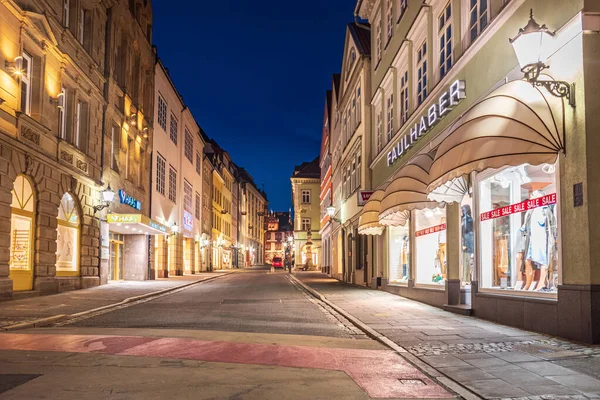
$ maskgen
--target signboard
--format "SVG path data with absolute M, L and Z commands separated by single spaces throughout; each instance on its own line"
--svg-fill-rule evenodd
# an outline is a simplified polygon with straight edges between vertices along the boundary
M 435 226 L 431 227 L 415 232 L 415 236 L 418 237 L 439 232 L 446 230 L 446 224 L 442 224 Z
M 148 225 L 152 228 L 156 229 L 164 233 L 167 233 L 167 227 L 150 219 Z
M 140 211 L 142 207 L 141 202 L 133 197 L 126 194 L 125 190 L 121 189 L 119 191 L 120 204 L 126 204 Z
M 194 218 L 193 218 L 192 214 L 185 210 L 184 209 L 183 220 L 183 225 L 184 229 L 188 231 L 192 231 L 193 229 L 193 222 Z
M 141 223 L 142 221 L 142 215 L 140 214 L 108 214 L 107 217 L 107 221 L 110 223 Z
M 486 212 L 480 214 L 480 220 L 485 221 L 502 217 L 517 213 L 521 213 L 536 208 L 556 204 L 557 200 L 557 196 L 555 192 L 554 194 L 546 195 L 538 198 L 526 200 L 522 202 L 499 208 Z
M 358 205 L 360 206 L 364 206 L 374 192 L 375 191 L 363 191 L 359 190 L 357 193 L 358 199 Z
M 449 112 L 463 99 L 466 98 L 465 81 L 458 80 L 451 84 L 449 89 L 441 94 L 437 102 L 430 106 L 426 114 L 421 117 L 409 131 L 402 136 L 396 145 L 387 153 L 387 164 L 389 168 L 392 165 L 422 137 L 429 131 Z

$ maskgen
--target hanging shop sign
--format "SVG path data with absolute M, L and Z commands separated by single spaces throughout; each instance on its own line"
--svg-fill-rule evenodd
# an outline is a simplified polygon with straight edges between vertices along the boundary
M 437 102 L 430 106 L 426 114 L 422 115 L 420 119 L 410 129 L 387 154 L 387 164 L 389 168 L 392 165 L 418 141 L 436 125 L 440 120 L 466 97 L 466 86 L 465 81 L 457 80 L 450 85 L 449 89 L 441 94 Z
M 554 193 L 537 198 L 531 199 L 515 204 L 510 205 L 486 212 L 480 214 L 480 220 L 483 221 L 494 219 L 513 214 L 525 212 L 532 209 L 556 204 L 557 200 L 557 195 Z
M 187 211 L 184 210 L 183 221 L 183 225 L 184 229 L 188 231 L 192 231 L 193 229 L 193 218 L 192 214 Z
M 129 195 L 126 194 L 125 190 L 121 189 L 119 191 L 120 204 L 126 204 L 138 210 L 141 210 L 141 202 L 133 197 Z
M 443 231 L 447 228 L 446 224 L 442 224 L 435 226 L 431 227 L 421 230 L 415 232 L 415 236 L 418 237 L 427 235 Z
M 360 206 L 364 206 L 374 192 L 375 191 L 364 191 L 360 190 L 357 192 L 358 200 L 358 205 Z

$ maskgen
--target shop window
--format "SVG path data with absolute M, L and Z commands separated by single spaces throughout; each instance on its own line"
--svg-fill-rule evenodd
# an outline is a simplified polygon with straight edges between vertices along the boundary
M 517 167 L 511 167 L 482 174 L 478 180 L 480 221 L 481 283 L 484 288 L 525 291 L 556 292 L 559 278 L 559 235 L 557 201 L 556 166 L 548 164 L 537 166 L 524 164 Z
M 12 192 L 11 215 L 10 246 L 9 259 L 10 277 L 13 282 L 13 288 L 15 291 L 24 290 L 31 290 L 32 286 L 33 256 L 34 234 L 35 228 L 34 221 L 36 200 L 32 185 L 28 178 L 22 175 L 18 175 L 15 180 Z
M 443 285 L 447 276 L 446 219 L 446 213 L 444 208 L 435 208 L 415 211 L 415 234 L 416 266 L 415 271 L 417 284 L 434 284 Z
M 65 193 L 62 197 L 58 212 L 57 223 L 57 238 L 56 267 L 57 275 L 65 274 L 69 275 L 74 273 L 77 274 L 79 270 L 79 235 L 80 218 L 75 199 L 69 193 Z
M 410 224 L 408 220 L 405 226 L 391 226 L 388 228 L 389 246 L 389 283 L 406 283 L 410 278 L 410 234 L 409 230 Z

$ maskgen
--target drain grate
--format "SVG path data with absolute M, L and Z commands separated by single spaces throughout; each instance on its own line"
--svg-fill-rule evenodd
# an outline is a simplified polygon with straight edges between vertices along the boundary
M 407 385 L 422 386 L 426 385 L 426 383 L 420 379 L 398 379 L 402 385 Z

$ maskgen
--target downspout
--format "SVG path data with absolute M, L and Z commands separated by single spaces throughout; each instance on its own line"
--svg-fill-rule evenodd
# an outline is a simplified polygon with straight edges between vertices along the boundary
M 105 42 L 104 73 L 104 79 L 105 79 L 103 91 L 104 100 L 101 127 L 101 155 L 100 164 L 101 176 L 100 180 L 102 186 L 103 185 L 105 156 L 105 139 L 106 117 L 108 100 L 110 72 L 109 60 L 110 36 L 112 21 L 112 7 L 106 10 L 107 19 L 105 27 Z M 100 238 L 98 246 L 99 246 L 98 261 L 98 276 L 101 280 L 102 246 L 102 234 L 100 229 L 102 221 L 99 215 L 99 222 Z

